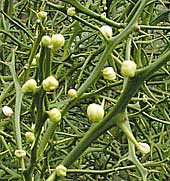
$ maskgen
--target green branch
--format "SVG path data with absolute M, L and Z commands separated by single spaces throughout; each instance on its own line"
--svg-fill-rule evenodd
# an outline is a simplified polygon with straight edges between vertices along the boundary
M 154 72 L 155 72 L 160 68 L 167 62 L 170 61 L 170 50 L 169 50 L 165 53 L 152 63 L 146 67 L 137 71 L 137 76 L 138 76 L 140 80 L 147 80 L 151 77 Z
M 12 50 L 12 61 L 10 65 L 10 69 L 13 79 L 15 87 L 16 93 L 15 109 L 14 122 L 14 126 L 16 141 L 17 149 L 22 150 L 22 142 L 21 137 L 20 122 L 21 106 L 23 94 L 21 88 L 19 81 L 16 74 L 15 67 L 15 50 Z M 24 171 L 25 167 L 24 160 L 22 157 L 20 161 L 21 167 Z
M 81 3 L 76 0 L 64 0 L 62 1 L 70 4 L 75 7 L 76 7 L 76 9 L 82 13 L 83 13 L 91 17 L 96 19 L 97 20 L 102 21 L 106 23 L 111 26 L 118 28 L 124 27 L 125 24 L 118 23 L 111 20 L 101 15 L 98 15 L 100 14 L 94 12 L 89 9 L 88 10 L 85 6 L 81 5 Z

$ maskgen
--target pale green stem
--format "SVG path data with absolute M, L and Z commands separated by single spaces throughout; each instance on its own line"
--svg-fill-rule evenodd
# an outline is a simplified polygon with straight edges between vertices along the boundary
M 22 141 L 21 137 L 20 122 L 21 105 L 23 95 L 19 81 L 16 74 L 15 67 L 15 50 L 12 50 L 12 61 L 10 65 L 10 68 L 11 72 L 14 82 L 16 93 L 15 109 L 14 118 L 14 128 L 16 140 L 16 143 L 17 149 L 22 150 Z M 24 160 L 22 157 L 20 160 L 21 167 L 24 171 L 25 167 Z

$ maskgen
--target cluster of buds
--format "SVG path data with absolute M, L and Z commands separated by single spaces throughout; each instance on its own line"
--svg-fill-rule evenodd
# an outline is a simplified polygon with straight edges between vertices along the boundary
M 41 45 L 45 47 L 49 47 L 53 49 L 55 51 L 59 49 L 64 45 L 65 41 L 65 39 L 63 35 L 61 34 L 56 34 L 51 37 L 47 35 L 44 35 L 41 40 Z M 47 17 L 47 12 L 43 11 L 41 11 L 37 13 L 38 21 L 38 22 L 42 22 L 46 21 Z M 75 12 L 75 8 L 73 7 L 68 9 L 68 13 L 70 16 L 74 16 Z
M 44 91 L 48 92 L 53 91 L 57 88 L 58 88 L 59 84 L 58 80 L 53 76 L 48 76 L 47 78 L 43 80 L 42 85 Z M 23 84 L 22 88 L 22 92 L 27 93 L 34 93 L 38 87 L 37 84 L 36 80 L 32 79 L 31 79 L 27 81 Z M 8 108 L 3 109 L 5 110 Z
M 51 47 L 54 51 L 58 50 L 64 45 L 65 41 L 65 39 L 63 35 L 61 34 L 53 34 L 55 35 L 51 35 L 53 36 L 51 37 L 47 35 L 44 35 L 41 40 L 41 42 L 42 46 L 47 47 Z

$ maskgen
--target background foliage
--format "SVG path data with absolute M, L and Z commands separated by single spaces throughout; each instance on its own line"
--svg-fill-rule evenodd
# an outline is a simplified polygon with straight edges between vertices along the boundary
M 33 149 L 33 145 L 27 143 L 24 134 L 28 131 L 32 131 L 32 125 L 36 123 L 31 113 L 33 96 L 32 94 L 23 95 L 19 88 L 21 87 L 28 78 L 38 78 L 37 74 L 42 74 L 38 70 L 38 65 L 28 65 L 41 49 L 40 41 L 35 45 L 36 39 L 42 32 L 37 15 L 39 11 L 46 11 L 48 14 L 46 22 L 42 24 L 43 30 L 43 34 L 51 35 L 59 32 L 65 36 L 65 46 L 53 54 L 52 61 L 52 74 L 56 76 L 59 81 L 59 87 L 56 91 L 46 95 L 48 100 L 48 109 L 55 107 L 63 111 L 63 117 L 61 122 L 56 127 L 43 151 L 43 155 L 33 164 L 34 170 L 31 176 L 36 180 L 46 180 L 58 164 L 60 164 L 93 125 L 88 119 L 86 114 L 87 106 L 92 103 L 104 104 L 105 114 L 107 114 L 117 103 L 122 93 L 124 85 L 127 80 L 123 78 L 120 72 L 120 63 L 129 58 L 136 62 L 139 71 L 155 62 L 163 55 L 169 51 L 170 10 L 168 9 L 170 5 L 168 1 L 132 1 L 118 0 L 112 1 L 92 0 L 76 1 L 72 0 L 54 1 L 38 1 L 34 0 L 30 1 L 24 0 L 20 1 L 6 0 L 1 0 L 0 27 L 0 82 L 1 87 L 0 104 L 1 109 L 5 104 L 9 106 L 15 111 L 15 115 L 11 117 L 5 117 L 1 110 L 0 117 L 0 174 L 1 180 L 20 180 L 24 179 L 22 175 L 23 171 L 21 160 L 15 157 L 14 152 L 18 149 L 17 140 L 17 131 L 16 120 L 19 120 L 19 126 L 21 130 L 22 148 L 27 154 L 23 161 L 26 169 L 29 167 Z M 163 65 L 158 67 L 156 71 L 150 73 L 140 85 L 139 89 L 134 93 L 132 98 L 127 95 L 128 102 L 127 109 L 127 113 L 132 131 L 137 141 L 149 143 L 151 149 L 150 153 L 143 155 L 136 150 L 137 157 L 144 167 L 148 169 L 148 175 L 147 180 L 170 180 L 170 128 L 170 116 L 169 112 L 170 104 L 170 61 L 162 59 Z M 137 180 L 144 179 L 134 164 L 128 158 L 128 143 L 126 134 L 118 126 L 114 126 L 97 137 L 79 157 L 78 153 L 75 163 L 68 164 L 67 177 L 61 180 Z M 103 65 L 92 82 L 82 92 L 82 86 L 90 76 L 104 54 L 107 42 L 103 37 L 99 29 L 102 26 L 107 24 L 112 27 L 113 31 L 112 41 L 114 48 L 110 50 Z M 108 66 L 113 67 L 117 76 L 114 82 L 104 80 L 102 76 L 102 68 Z M 75 88 L 81 95 L 75 100 L 70 99 L 67 93 L 70 88 Z M 38 145 L 40 145 L 46 132 L 49 127 L 49 121 L 46 121 L 41 131 L 39 138 Z M 76 8 L 76 15 L 72 17 L 67 15 L 67 9 L 73 6 Z M 138 24 L 133 20 L 142 3 L 145 4 L 137 19 Z M 126 28 L 129 24 L 129 29 L 133 27 L 129 32 L 121 35 L 123 38 L 114 39 L 114 37 L 118 37 Z M 132 84 L 129 90 L 133 92 L 134 84 Z M 122 100 L 121 105 L 125 104 Z

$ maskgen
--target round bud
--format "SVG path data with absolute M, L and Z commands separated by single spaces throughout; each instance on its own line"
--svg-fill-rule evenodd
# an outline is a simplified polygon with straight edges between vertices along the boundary
M 56 168 L 56 172 L 57 176 L 64 177 L 66 176 L 67 172 L 67 168 L 66 167 L 62 165 L 58 165 Z
M 136 63 L 130 60 L 127 60 L 123 62 L 121 66 L 121 72 L 122 76 L 127 77 L 134 77 L 135 75 L 136 70 L 137 66 Z
M 72 16 L 76 15 L 75 7 L 70 7 L 72 8 L 68 8 L 67 11 L 67 15 Z
M 103 75 L 104 79 L 113 81 L 114 80 L 116 79 L 116 74 L 113 69 L 112 67 L 106 67 L 103 71 Z
M 54 108 L 48 111 L 47 112 L 49 116 L 50 121 L 54 122 L 55 123 L 59 122 L 61 119 L 61 115 L 60 111 L 56 108 Z
M 37 13 L 39 19 L 40 18 L 42 20 L 46 20 L 47 18 L 47 12 L 43 11 L 41 11 Z
M 35 140 L 35 136 L 33 132 L 27 132 L 26 131 L 25 136 L 27 143 L 31 143 Z
M 58 50 L 59 49 L 64 45 L 65 41 L 65 39 L 63 35 L 61 34 L 56 34 L 52 36 L 51 41 L 52 46 L 54 50 Z
M 77 96 L 77 91 L 74 89 L 69 89 L 68 91 L 68 95 L 73 98 L 76 98 Z
M 104 110 L 102 106 L 98 104 L 92 103 L 94 104 L 90 104 L 87 109 L 87 113 L 89 120 L 91 120 L 93 122 L 98 122 L 102 120 L 104 116 Z
M 104 27 L 103 25 L 100 29 L 101 33 L 102 31 L 103 36 L 107 38 L 111 38 L 112 36 L 112 28 L 110 26 L 106 25 Z
M 56 78 L 54 76 L 51 76 L 47 77 L 47 78 L 43 80 L 42 85 L 44 90 L 47 92 L 55 90 L 59 85 L 58 79 L 57 81 Z
M 15 153 L 14 153 L 17 158 L 22 158 L 26 156 L 26 152 L 23 150 L 15 150 Z
M 11 117 L 13 114 L 14 113 L 12 109 L 8 106 L 4 106 L 2 109 L 3 114 L 8 117 Z
M 37 88 L 37 82 L 33 79 L 29 79 L 31 80 L 28 80 L 24 83 L 22 87 L 22 91 L 25 93 L 31 92 L 35 92 L 35 91 Z
M 51 37 L 47 35 L 44 35 L 41 40 L 42 46 L 47 47 L 51 45 Z
M 138 144 L 138 148 L 139 150 L 142 154 L 146 154 L 150 152 L 150 147 L 147 143 L 143 143 L 139 142 Z
M 36 21 L 38 25 L 39 24 L 41 23 L 41 19 L 37 19 Z
M 106 11 L 108 9 L 105 5 L 104 10 Z

